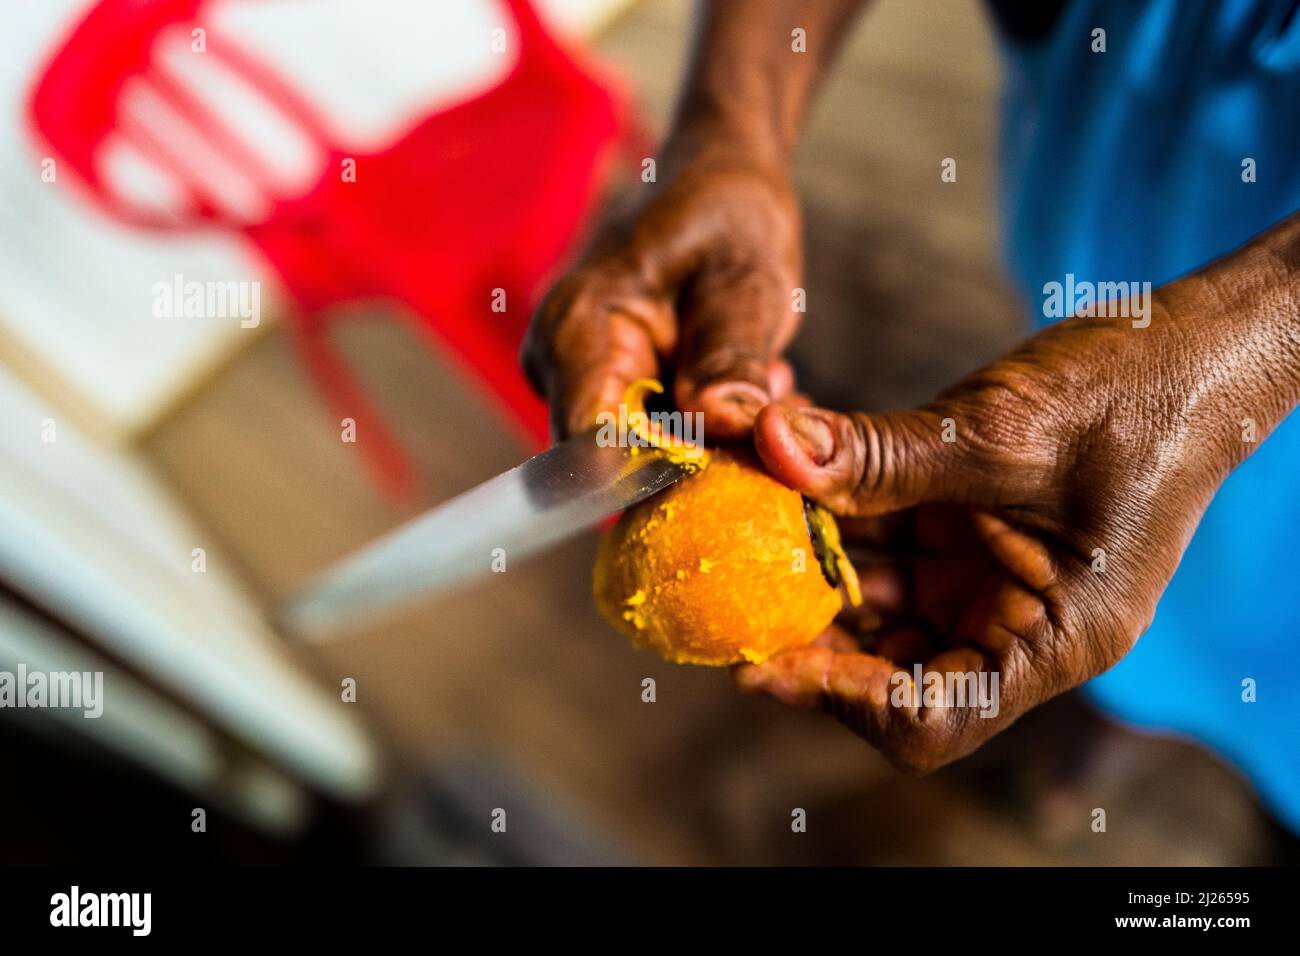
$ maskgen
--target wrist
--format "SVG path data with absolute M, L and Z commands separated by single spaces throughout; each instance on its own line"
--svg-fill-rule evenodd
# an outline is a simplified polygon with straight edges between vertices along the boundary
M 740 102 L 731 96 L 719 96 L 705 92 L 693 92 L 685 98 L 661 151 L 663 164 L 670 170 L 706 156 L 733 157 L 745 163 L 776 168 L 788 172 L 790 164 L 790 151 L 769 115 L 753 102 Z
M 1180 408 L 1175 410 L 1198 439 L 1208 464 L 1217 471 L 1220 481 L 1255 450 L 1300 402 L 1300 217 L 1293 217 L 1237 252 L 1188 277 L 1157 290 L 1156 298 L 1173 330 L 1186 374 L 1186 387 L 1178 389 Z
M 678 104 L 669 142 L 678 149 L 690 150 L 704 144 L 727 144 L 766 163 L 789 162 L 815 81 L 828 59 L 829 44 L 823 38 L 841 35 L 837 25 L 860 0 L 838 0 L 828 6 L 816 5 L 810 10 L 803 0 L 764 0 L 759 4 L 742 0 L 712 0 L 701 5 L 702 16 L 689 70 Z M 796 53 L 791 46 L 793 28 L 800 27 L 816 41 L 809 53 Z

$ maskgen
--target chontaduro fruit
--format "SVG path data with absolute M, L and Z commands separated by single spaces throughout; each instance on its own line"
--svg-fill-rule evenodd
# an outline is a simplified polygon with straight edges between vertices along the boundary
M 597 607 L 603 617 L 640 647 L 650 649 L 672 662 L 722 666 L 746 661 L 759 663 L 776 653 L 810 643 L 828 626 L 843 604 L 836 584 L 843 580 L 852 601 L 857 602 L 856 577 L 842 551 L 834 518 L 767 474 L 751 452 L 711 450 L 698 470 L 625 512 L 600 544 L 592 585 Z

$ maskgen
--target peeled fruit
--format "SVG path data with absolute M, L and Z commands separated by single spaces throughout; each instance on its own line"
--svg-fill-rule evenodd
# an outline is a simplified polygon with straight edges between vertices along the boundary
M 810 643 L 825 629 L 843 605 L 836 585 L 842 580 L 856 604 L 856 577 L 842 551 L 834 518 L 767 474 L 751 452 L 711 450 L 698 470 L 625 512 L 601 543 L 594 573 L 594 596 L 601 615 L 640 647 L 651 649 L 672 662 L 722 666 L 744 661 L 761 662 L 776 653 Z

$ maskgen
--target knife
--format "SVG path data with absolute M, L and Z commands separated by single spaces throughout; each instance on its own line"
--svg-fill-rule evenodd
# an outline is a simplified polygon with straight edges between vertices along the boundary
M 285 605 L 282 621 L 293 634 L 317 640 L 381 613 L 489 572 L 500 558 L 512 563 L 560 542 L 673 484 L 687 469 L 657 449 L 624 447 L 600 443 L 594 430 L 573 437 L 399 527 L 326 570 Z

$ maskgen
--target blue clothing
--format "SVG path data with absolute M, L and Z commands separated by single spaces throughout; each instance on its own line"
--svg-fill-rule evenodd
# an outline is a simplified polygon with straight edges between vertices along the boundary
M 1234 249 L 1300 208 L 1300 0 L 1073 0 L 1039 43 L 1004 41 L 1006 77 L 1002 134 L 1003 224 L 1009 271 L 1042 322 L 1043 285 L 1067 280 L 1169 282 Z M 1300 833 L 1300 482 L 1300 414 L 1292 414 L 1220 488 L 1161 603 L 1152 627 L 1123 661 L 1088 685 L 1088 694 L 1106 710 L 1132 724 L 1189 735 L 1211 746 L 1245 772 L 1275 816 Z M 1092 52 L 1094 28 L 1105 29 L 1105 53 Z M 1257 702 L 1243 702 L 1243 680 L 1255 681 Z M 1255 182 L 1242 181 L 1245 159 L 1254 159 Z

